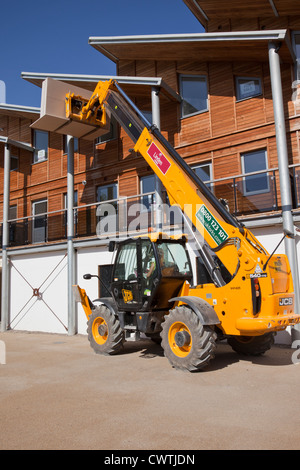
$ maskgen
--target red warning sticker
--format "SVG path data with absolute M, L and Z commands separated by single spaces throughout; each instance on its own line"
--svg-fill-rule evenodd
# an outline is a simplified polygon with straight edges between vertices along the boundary
M 164 175 L 166 174 L 171 165 L 170 163 L 161 151 L 156 145 L 155 143 L 151 143 L 151 144 L 147 152 L 148 154 L 155 164 L 160 170 Z

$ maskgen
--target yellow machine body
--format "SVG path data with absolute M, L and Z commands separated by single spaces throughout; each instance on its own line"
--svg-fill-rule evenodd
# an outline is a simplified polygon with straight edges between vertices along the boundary
M 207 195 L 202 192 L 182 166 L 173 157 L 170 152 L 153 134 L 152 130 L 144 126 L 136 140 L 133 150 L 144 158 L 165 187 L 171 205 L 178 205 L 195 230 L 217 255 L 232 277 L 229 283 L 221 286 L 210 283 L 194 286 L 184 283 L 179 297 L 198 297 L 206 301 L 215 311 L 219 320 L 218 328 L 226 335 L 243 336 L 257 336 L 284 329 L 288 326 L 299 323 L 300 315 L 294 313 L 294 297 L 292 276 L 287 257 L 283 255 L 270 255 L 250 230 L 232 225 L 218 210 Z M 86 101 L 81 97 L 66 96 L 66 115 L 72 119 L 79 119 L 85 122 L 97 122 L 100 127 L 105 121 L 105 110 L 110 92 L 118 93 L 114 81 L 99 82 L 91 99 Z M 85 313 L 89 316 L 89 307 L 86 301 L 85 294 L 81 293 L 82 303 Z M 72 99 L 82 102 L 82 108 L 76 110 L 72 103 Z M 176 306 L 185 305 L 186 301 L 176 300 Z M 259 298 L 259 306 L 254 309 L 255 297 Z M 130 121 L 126 128 L 131 132 L 132 125 Z

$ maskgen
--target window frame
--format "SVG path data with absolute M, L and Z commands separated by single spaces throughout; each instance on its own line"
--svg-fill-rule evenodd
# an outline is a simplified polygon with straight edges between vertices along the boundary
M 67 137 L 68 137 L 67 135 L 63 135 L 63 155 L 67 155 Z M 79 138 L 75 137 L 73 138 L 74 144 L 74 153 L 78 153 L 79 151 Z
M 12 154 L 11 156 L 10 165 L 10 169 L 11 173 L 13 171 L 18 171 L 19 169 L 19 157 L 15 155 Z M 15 162 L 14 164 L 13 166 L 13 162 Z
M 33 155 L 33 163 L 35 164 L 43 162 L 48 160 L 49 142 L 49 132 L 38 129 L 36 129 L 34 130 L 33 141 L 33 145 L 35 149 Z M 38 133 L 46 136 L 47 134 L 47 147 L 45 148 L 37 148 L 36 141 L 37 135 Z M 38 158 L 38 153 L 41 151 L 45 151 L 45 156 L 42 158 Z
M 114 224 L 115 222 L 114 228 L 116 232 L 119 230 L 119 186 L 118 182 L 111 182 L 113 183 L 109 183 L 102 185 L 97 185 L 96 188 L 96 203 L 97 207 L 96 214 L 96 221 L 97 225 L 103 220 L 107 217 L 116 217 Z M 100 188 L 107 188 L 109 187 L 115 187 L 116 192 L 116 196 L 112 199 L 106 199 L 103 201 L 100 200 L 98 196 L 98 192 Z M 110 214 L 105 210 L 105 214 L 98 214 L 98 212 L 99 208 L 101 213 L 101 205 L 104 205 L 104 208 L 106 203 L 111 204 L 114 208 L 115 212 L 114 214 Z M 96 234 L 100 234 L 100 229 L 99 228 L 99 233 Z M 111 232 L 106 232 L 109 233 L 113 233 Z
M 110 127 L 109 131 L 102 135 L 96 138 L 95 145 L 97 147 L 99 145 L 112 141 L 117 139 L 118 134 L 117 130 L 118 128 L 117 126 L 118 124 L 116 120 L 112 115 L 111 118 L 110 123 Z
M 152 110 L 141 110 L 142 113 L 147 121 L 151 124 L 153 124 L 153 115 Z
M 191 167 L 195 172 L 197 174 L 195 170 L 198 168 L 202 168 L 206 166 L 209 167 L 209 173 L 210 177 L 209 180 L 203 181 L 204 180 L 202 180 L 213 193 L 213 189 L 214 185 L 212 181 L 213 179 L 213 168 L 211 160 L 206 162 L 204 162 L 197 164 L 193 164 Z M 208 182 L 206 181 L 210 181 L 210 183 L 208 184 L 206 184 Z
M 183 119 L 200 114 L 204 113 L 209 111 L 209 104 L 208 99 L 209 95 L 208 90 L 208 79 L 207 75 L 203 74 L 179 74 L 179 87 L 180 95 L 182 99 L 181 103 L 181 107 L 180 118 Z M 184 79 L 193 78 L 199 78 L 201 82 L 204 82 L 206 86 L 206 107 L 197 111 L 188 114 L 184 114 L 183 108 L 184 104 L 183 88 L 182 79 L 186 78 Z
M 262 94 L 262 84 L 261 77 L 245 76 L 237 76 L 235 77 L 236 97 L 236 102 L 240 102 L 251 99 L 255 97 L 263 95 Z M 239 80 L 244 80 L 251 81 L 257 80 L 259 83 L 259 87 L 260 91 L 251 95 L 245 97 L 241 97 L 240 90 Z
M 118 183 L 116 182 L 112 182 L 112 183 L 97 185 L 96 188 L 96 199 L 97 203 L 105 202 L 113 200 L 114 201 L 118 199 Z M 101 188 L 108 188 L 110 187 L 115 187 L 116 191 L 116 197 L 112 199 L 108 199 L 104 201 L 101 201 L 98 197 L 98 190 Z
M 42 243 L 47 241 L 48 221 L 48 198 L 43 198 L 31 201 L 32 221 L 32 242 L 33 244 L 38 243 Z M 36 210 L 35 210 L 37 205 L 42 203 L 46 203 L 46 212 L 41 213 L 46 215 L 42 215 L 36 214 Z M 43 224 L 45 224 L 41 227 L 37 227 L 35 226 L 35 222 L 43 217 Z M 37 235 L 43 231 L 41 229 L 45 230 L 44 231 L 44 236 L 42 240 L 40 236 Z M 40 229 L 40 232 L 38 232 L 38 229 Z
M 11 219 L 12 221 L 16 221 L 18 213 L 18 208 L 17 204 L 14 204 L 9 206 L 9 211 L 8 220 L 10 223 Z M 15 214 L 12 214 L 13 211 L 15 211 Z
M 144 212 L 146 207 L 146 211 L 149 212 L 151 211 L 151 205 L 154 203 L 155 199 L 155 192 L 156 188 L 155 179 L 155 174 L 152 174 L 148 175 L 140 176 L 139 180 L 140 186 L 141 202 L 142 206 L 141 207 L 141 211 Z M 153 189 L 154 195 L 147 195 L 146 197 L 147 192 L 144 192 L 143 186 L 143 182 L 147 179 L 151 180 L 153 178 L 154 187 Z M 146 202 L 145 198 L 147 198 Z
M 296 48 L 296 36 L 299 36 L 299 40 L 300 38 L 300 30 L 298 30 L 292 32 L 292 45 L 295 55 L 296 59 L 295 64 L 295 79 L 296 81 L 300 81 L 300 53 L 298 58 Z M 299 50 L 300 48 L 300 42 L 299 44 Z
M 270 192 L 270 185 L 268 177 L 268 170 L 269 172 L 268 166 L 267 149 L 263 148 L 265 149 L 258 149 L 246 152 L 241 153 L 241 162 L 243 178 L 243 195 L 246 196 L 250 196 L 254 195 L 263 194 Z M 256 170 L 258 171 L 262 171 L 266 173 L 259 173 L 261 174 L 265 174 L 267 183 L 267 188 L 262 190 L 248 191 L 247 189 L 246 182 L 247 174 L 245 171 L 245 156 L 260 152 L 264 153 L 265 161 L 265 170 Z M 251 174 L 256 172 L 250 172 L 249 171 L 248 176 L 256 176 Z
M 74 189 L 73 211 L 73 216 L 75 231 L 75 233 L 77 233 L 78 215 L 78 191 Z M 67 236 L 67 218 L 68 198 L 68 194 L 64 192 L 63 197 L 63 224 L 65 228 L 65 236 Z

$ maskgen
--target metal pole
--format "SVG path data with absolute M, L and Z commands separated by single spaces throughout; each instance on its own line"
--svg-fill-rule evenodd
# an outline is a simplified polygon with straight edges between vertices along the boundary
M 67 177 L 67 238 L 68 282 L 68 334 L 73 335 L 77 333 L 76 317 L 76 313 L 75 300 L 74 302 L 72 287 L 75 283 L 75 252 L 73 244 L 74 232 L 74 138 L 71 136 L 67 136 Z
M 289 170 L 288 165 L 288 156 L 286 134 L 285 120 L 283 102 L 281 77 L 280 66 L 280 59 L 278 53 L 278 45 L 271 42 L 269 44 L 269 61 L 271 82 L 275 124 L 277 149 L 281 198 L 283 225 L 283 230 L 294 233 L 294 226 L 292 212 L 292 201 Z M 300 314 L 300 302 L 299 279 L 297 254 L 295 238 L 285 237 L 285 248 L 290 264 L 293 280 L 295 296 L 295 312 Z M 292 331 L 292 336 L 300 337 L 300 329 L 295 327 Z
M 10 163 L 11 157 L 9 144 L 5 144 L 4 155 L 4 178 L 3 201 L 3 214 L 2 237 L 2 281 L 1 304 L 1 331 L 3 332 L 7 330 L 9 321 L 9 300 L 9 268 L 8 263 L 7 248 L 9 244 L 9 225 L 8 221 L 9 217 L 9 207 L 10 185 Z
M 161 231 L 163 226 L 163 185 L 159 178 L 155 174 L 155 195 L 156 217 L 156 226 L 158 231 Z M 161 125 L 160 120 L 160 104 L 159 91 L 160 91 L 158 87 L 152 87 L 151 91 L 152 113 L 152 123 L 160 130 Z

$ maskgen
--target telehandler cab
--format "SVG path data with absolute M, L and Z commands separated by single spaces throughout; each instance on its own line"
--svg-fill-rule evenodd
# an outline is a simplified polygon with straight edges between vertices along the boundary
M 156 341 L 160 340 L 166 357 L 174 367 L 191 371 L 203 369 L 214 356 L 217 338 L 226 338 L 235 351 L 246 354 L 262 354 L 271 347 L 275 332 L 300 322 L 300 315 L 294 313 L 294 298 L 292 276 L 286 255 L 270 255 L 252 233 L 247 229 L 231 214 L 173 148 L 155 126 L 151 125 L 121 88 L 115 80 L 98 83 L 90 100 L 70 93 L 66 97 L 66 118 L 92 126 L 105 126 L 108 114 L 112 114 L 134 142 L 134 153 L 142 155 L 166 189 L 170 203 L 180 208 L 189 230 L 188 237 L 192 237 L 197 246 L 197 257 L 201 267 L 200 283 L 195 286 L 185 236 L 168 237 L 161 233 L 150 233 L 118 243 L 111 282 L 108 289 L 112 295 L 108 298 L 97 299 L 102 305 L 91 302 L 82 288 L 74 286 L 88 319 L 88 337 L 92 347 L 98 353 L 113 354 L 118 352 L 127 336 L 142 332 Z M 284 236 L 294 236 L 290 232 Z

